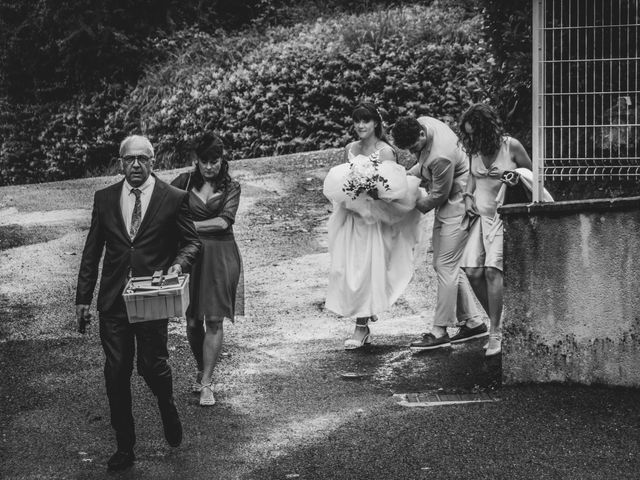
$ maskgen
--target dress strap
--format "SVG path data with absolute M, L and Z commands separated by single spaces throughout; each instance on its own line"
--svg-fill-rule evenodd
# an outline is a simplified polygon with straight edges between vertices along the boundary
M 381 150 L 385 148 L 385 146 L 387 146 L 392 150 L 395 161 L 398 163 L 398 155 L 396 150 L 393 146 L 388 143 L 383 141 L 383 145 L 372 154 L 372 156 L 374 155 L 379 156 Z

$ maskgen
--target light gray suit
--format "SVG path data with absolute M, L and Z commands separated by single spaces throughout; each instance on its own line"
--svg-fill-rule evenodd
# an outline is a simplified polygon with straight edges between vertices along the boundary
M 478 315 L 472 292 L 459 266 L 469 232 L 460 226 L 465 213 L 463 193 L 465 189 L 469 173 L 469 168 L 467 156 L 459 145 L 457 136 L 447 125 L 436 119 L 425 116 L 418 118 L 418 122 L 433 136 L 430 150 L 423 149 L 417 164 L 410 170 L 411 174 L 422 177 L 427 184 L 428 194 L 426 211 L 435 210 L 433 233 L 433 266 L 438 278 L 437 303 L 434 319 L 434 326 L 452 327 Z

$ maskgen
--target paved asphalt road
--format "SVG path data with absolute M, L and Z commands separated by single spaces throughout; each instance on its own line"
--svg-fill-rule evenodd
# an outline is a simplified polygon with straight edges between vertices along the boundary
M 20 312 L 26 325 L 62 322 L 57 335 L 33 335 L 33 339 L 18 339 L 18 334 L 0 330 L 10 340 L 0 343 L 0 448 L 0 478 L 7 479 L 399 479 L 639 479 L 640 392 L 636 390 L 562 385 L 500 386 L 500 358 L 486 361 L 480 339 L 443 351 L 414 355 L 406 348 L 431 319 L 434 286 L 426 252 L 412 284 L 400 302 L 373 325 L 374 345 L 362 351 L 344 352 L 341 343 L 353 325 L 322 310 L 328 256 L 323 239 L 327 208 L 318 188 L 326 165 L 312 162 L 302 168 L 293 161 L 279 165 L 286 175 L 271 173 L 269 164 L 256 167 L 247 161 L 234 168 L 243 185 L 243 206 L 236 230 L 245 262 L 247 316 L 227 325 L 224 353 L 216 375 L 216 406 L 204 409 L 188 391 L 194 367 L 180 321 L 172 322 L 170 340 L 177 403 L 186 430 L 183 445 L 175 450 L 165 445 L 155 401 L 140 377 L 134 375 L 134 413 L 137 428 L 136 465 L 125 473 L 107 474 L 104 469 L 114 445 L 102 377 L 102 354 L 95 327 L 85 338 L 73 333 L 70 313 L 54 314 L 58 295 L 72 296 L 70 291 L 50 295 L 50 302 L 20 310 L 6 297 L 0 305 L 0 313 Z M 409 408 L 399 404 L 398 393 L 488 393 L 496 402 Z M 67 233 L 63 249 L 82 248 L 86 218 L 78 232 Z M 17 262 L 20 247 L 3 252 L 2 262 Z M 77 255 L 62 255 L 72 272 L 77 267 Z

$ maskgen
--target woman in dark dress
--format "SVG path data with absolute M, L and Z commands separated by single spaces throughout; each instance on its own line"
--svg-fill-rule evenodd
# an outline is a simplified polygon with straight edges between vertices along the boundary
M 189 203 L 194 222 L 202 243 L 202 247 L 199 259 L 193 266 L 190 279 L 190 304 L 187 311 L 187 337 L 198 368 L 193 388 L 194 393 L 200 393 L 200 405 L 206 406 L 215 404 L 212 376 L 222 348 L 223 340 L 223 322 L 225 318 L 233 321 L 235 315 L 244 315 L 242 262 L 232 229 L 240 198 L 240 185 L 229 176 L 228 163 L 223 157 L 224 147 L 221 139 L 214 134 L 207 133 L 197 138 L 192 145 L 190 156 L 195 168 L 191 171 L 181 174 L 171 184 L 189 192 Z

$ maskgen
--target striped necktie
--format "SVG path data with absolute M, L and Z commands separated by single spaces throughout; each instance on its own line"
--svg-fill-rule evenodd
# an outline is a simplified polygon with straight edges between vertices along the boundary
M 136 196 L 133 212 L 131 219 L 131 223 L 129 232 L 132 239 L 136 235 L 140 226 L 141 220 L 141 198 L 140 200 L 141 193 L 141 189 L 135 188 L 130 191 Z

